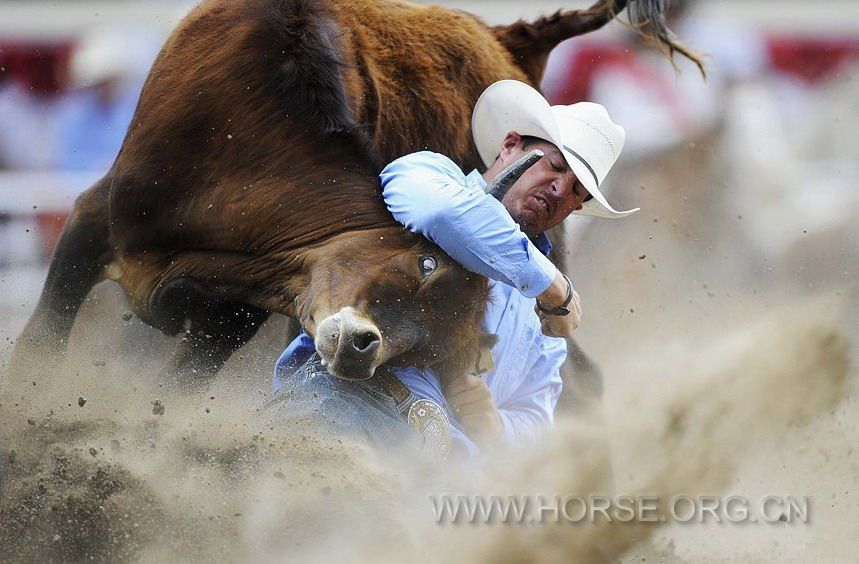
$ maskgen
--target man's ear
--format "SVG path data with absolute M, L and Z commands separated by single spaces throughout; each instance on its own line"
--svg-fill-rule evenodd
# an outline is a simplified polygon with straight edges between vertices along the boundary
M 521 151 L 522 142 L 522 137 L 517 131 L 509 131 L 506 135 L 502 142 L 501 150 L 498 158 L 504 163 L 512 162 L 511 160 L 511 156 L 518 156 Z

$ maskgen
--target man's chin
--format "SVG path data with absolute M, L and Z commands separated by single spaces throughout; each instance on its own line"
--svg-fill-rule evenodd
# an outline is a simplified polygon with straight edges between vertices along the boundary
M 532 238 L 545 231 L 546 227 L 544 227 L 542 222 L 533 217 L 533 215 L 527 212 L 517 217 L 516 221 L 520 228 L 528 237 Z
M 523 232 L 527 232 L 532 227 L 533 221 L 533 216 L 530 211 L 527 210 L 516 213 L 510 213 L 511 217 L 517 224 Z M 510 211 L 508 208 L 508 214 Z

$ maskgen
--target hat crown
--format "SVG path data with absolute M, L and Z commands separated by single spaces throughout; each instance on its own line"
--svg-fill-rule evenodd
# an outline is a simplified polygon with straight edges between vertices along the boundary
M 562 145 L 561 149 L 567 151 L 571 150 L 579 155 L 595 173 L 598 184 L 602 184 L 606 176 L 621 154 L 625 141 L 625 130 L 611 120 L 606 109 L 602 105 L 590 102 L 581 102 L 567 106 L 559 105 L 551 108 L 557 124 Z
M 621 153 L 626 138 L 623 128 L 613 123 L 604 107 L 593 102 L 582 102 L 566 106 L 551 106 L 539 92 L 527 84 L 513 80 L 502 80 L 491 85 L 482 93 L 475 106 L 472 118 L 472 132 L 476 148 L 486 166 L 490 167 L 499 154 L 506 135 L 512 130 L 524 136 L 534 136 L 550 142 L 560 149 L 572 171 L 593 197 L 574 213 L 610 218 L 625 217 L 638 210 L 617 211 L 611 206 L 600 190 L 600 186 Z

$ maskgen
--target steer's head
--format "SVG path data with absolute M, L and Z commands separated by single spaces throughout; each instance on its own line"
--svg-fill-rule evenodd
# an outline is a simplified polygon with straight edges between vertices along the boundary
M 372 376 L 379 365 L 393 361 L 439 367 L 447 371 L 463 369 L 477 348 L 487 295 L 486 278 L 467 272 L 455 263 L 435 245 L 398 227 L 387 228 L 353 232 L 330 239 L 305 255 L 307 278 L 295 301 L 295 311 L 303 326 L 314 338 L 317 350 L 332 375 L 345 379 L 362 380 Z

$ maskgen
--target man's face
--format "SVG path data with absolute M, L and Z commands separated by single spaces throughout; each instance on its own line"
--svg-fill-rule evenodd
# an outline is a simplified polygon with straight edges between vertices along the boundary
M 562 222 L 570 213 L 581 208 L 583 202 L 591 196 L 572 171 L 558 148 L 549 142 L 542 141 L 530 144 L 526 149 L 521 136 L 512 131 L 506 136 L 499 158 L 501 169 L 511 164 L 528 152 L 537 149 L 541 150 L 545 156 L 523 174 L 502 199 L 502 203 L 513 218 L 528 236 L 534 236 Z

